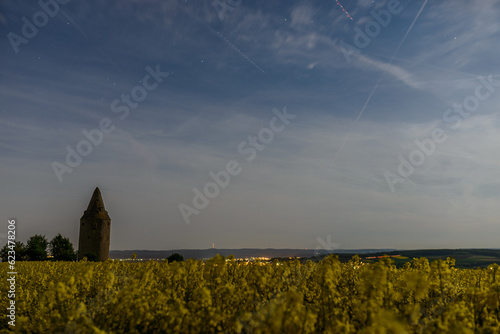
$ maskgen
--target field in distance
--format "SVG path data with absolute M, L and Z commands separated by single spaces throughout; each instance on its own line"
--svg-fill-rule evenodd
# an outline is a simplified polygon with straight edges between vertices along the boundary
M 165 259 L 173 253 L 179 253 L 186 259 L 190 258 L 199 259 L 206 259 L 211 258 L 217 254 L 225 256 L 233 255 L 237 258 L 267 257 L 271 259 L 276 258 L 283 258 L 296 257 L 305 260 L 310 259 L 314 261 L 319 260 L 329 254 L 336 254 L 342 262 L 348 261 L 357 253 L 364 262 L 376 262 L 378 257 L 389 255 L 394 261 L 397 267 L 415 258 L 425 257 L 430 260 L 439 259 L 445 260 L 448 257 L 453 257 L 456 261 L 456 267 L 461 268 L 473 268 L 480 267 L 484 268 L 493 263 L 500 263 L 500 249 L 431 249 L 409 250 L 381 249 L 326 250 L 322 249 L 318 250 L 292 249 L 255 249 L 251 248 L 237 249 L 191 249 L 169 250 L 114 250 L 110 251 L 110 258 L 115 259 L 130 259 L 133 253 L 136 253 L 138 259 L 148 260 L 149 259 Z
M 415 258 L 425 257 L 430 261 L 438 259 L 444 260 L 448 257 L 454 258 L 456 262 L 455 266 L 458 268 L 475 268 L 479 267 L 484 268 L 493 263 L 497 263 L 500 264 L 500 249 L 422 249 L 420 250 L 403 250 L 387 252 L 379 252 L 368 254 L 359 254 L 362 260 L 369 263 L 378 261 L 378 258 L 386 255 L 391 257 L 394 261 L 396 266 L 400 267 L 405 263 Z M 338 254 L 340 261 L 348 261 L 351 257 L 346 254 Z

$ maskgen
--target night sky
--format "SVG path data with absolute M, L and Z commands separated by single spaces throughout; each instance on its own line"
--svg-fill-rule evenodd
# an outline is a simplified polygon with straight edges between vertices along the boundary
M 77 246 L 79 221 L 96 186 L 100 188 L 111 222 L 111 249 L 162 249 L 215 248 L 497 248 L 500 231 L 500 2 L 495 0 L 411 1 L 263 1 L 229 0 L 201 1 L 78 1 L 74 0 L 4 1 L 0 2 L 0 212 L 4 225 L 0 241 L 5 244 L 8 218 L 17 220 L 17 239 L 24 242 L 34 234 L 44 234 L 49 240 L 60 232 Z

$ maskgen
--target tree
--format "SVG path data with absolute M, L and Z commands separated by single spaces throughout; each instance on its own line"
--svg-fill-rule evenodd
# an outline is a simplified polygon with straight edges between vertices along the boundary
M 29 238 L 27 242 L 26 251 L 26 256 L 29 261 L 42 261 L 47 260 L 47 250 L 48 242 L 45 236 L 40 235 L 36 235 Z
M 50 242 L 50 247 L 54 260 L 59 261 L 75 261 L 75 252 L 73 246 L 68 238 L 63 237 L 61 234 L 56 235 Z
M 169 263 L 179 261 L 177 262 L 181 262 L 185 260 L 184 259 L 182 255 L 178 253 L 172 253 L 167 259 Z
M 134 252 L 135 253 L 132 253 L 131 257 L 132 261 L 136 261 L 135 260 L 137 256 L 138 255 Z
M 2 262 L 7 262 L 8 260 L 8 252 L 13 250 L 15 253 L 15 259 L 16 261 L 20 261 L 25 259 L 25 255 L 26 249 L 25 251 L 25 246 L 22 242 L 18 241 L 16 241 L 14 247 L 8 245 L 8 243 L 4 245 L 4 246 L 0 251 L 0 257 L 2 258 Z

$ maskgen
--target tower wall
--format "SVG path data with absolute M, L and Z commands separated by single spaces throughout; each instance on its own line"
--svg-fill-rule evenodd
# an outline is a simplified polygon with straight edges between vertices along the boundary
M 84 213 L 80 220 L 80 228 L 78 253 L 79 260 L 91 252 L 96 255 L 100 261 L 104 261 L 109 258 L 110 236 L 110 227 L 111 219 L 104 207 L 104 204 L 99 189 L 96 188 L 87 209 Z
M 104 261 L 109 258 L 110 236 L 110 225 L 111 219 L 102 219 L 94 217 L 87 217 L 83 216 L 80 220 L 79 254 L 79 259 L 89 253 L 93 253 L 98 257 L 100 261 Z

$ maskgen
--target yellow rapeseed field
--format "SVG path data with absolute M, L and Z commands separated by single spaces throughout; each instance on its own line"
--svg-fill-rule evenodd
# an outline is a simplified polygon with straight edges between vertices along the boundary
M 258 261 L 247 265 L 239 264 L 231 257 L 217 256 L 205 262 L 192 260 L 181 262 L 123 262 L 110 260 L 101 263 L 87 262 L 17 262 L 15 327 L 8 325 L 8 319 L 4 316 L 0 326 L 0 333 L 18 332 L 23 333 L 500 333 L 500 270 L 496 263 L 484 269 L 455 269 L 453 260 L 428 262 L 425 258 L 415 259 L 398 270 L 389 259 L 382 259 L 379 263 L 364 265 L 356 255 L 349 263 L 342 263 L 333 255 L 317 263 L 309 261 L 303 264 L 296 260 L 262 265 Z M 1 298 L 4 311 L 8 304 L 7 293 L 2 293 Z M 2 291 L 8 291 L 7 280 L 1 280 Z M 7 263 L 2 263 L 0 267 L 3 272 L 8 272 Z

